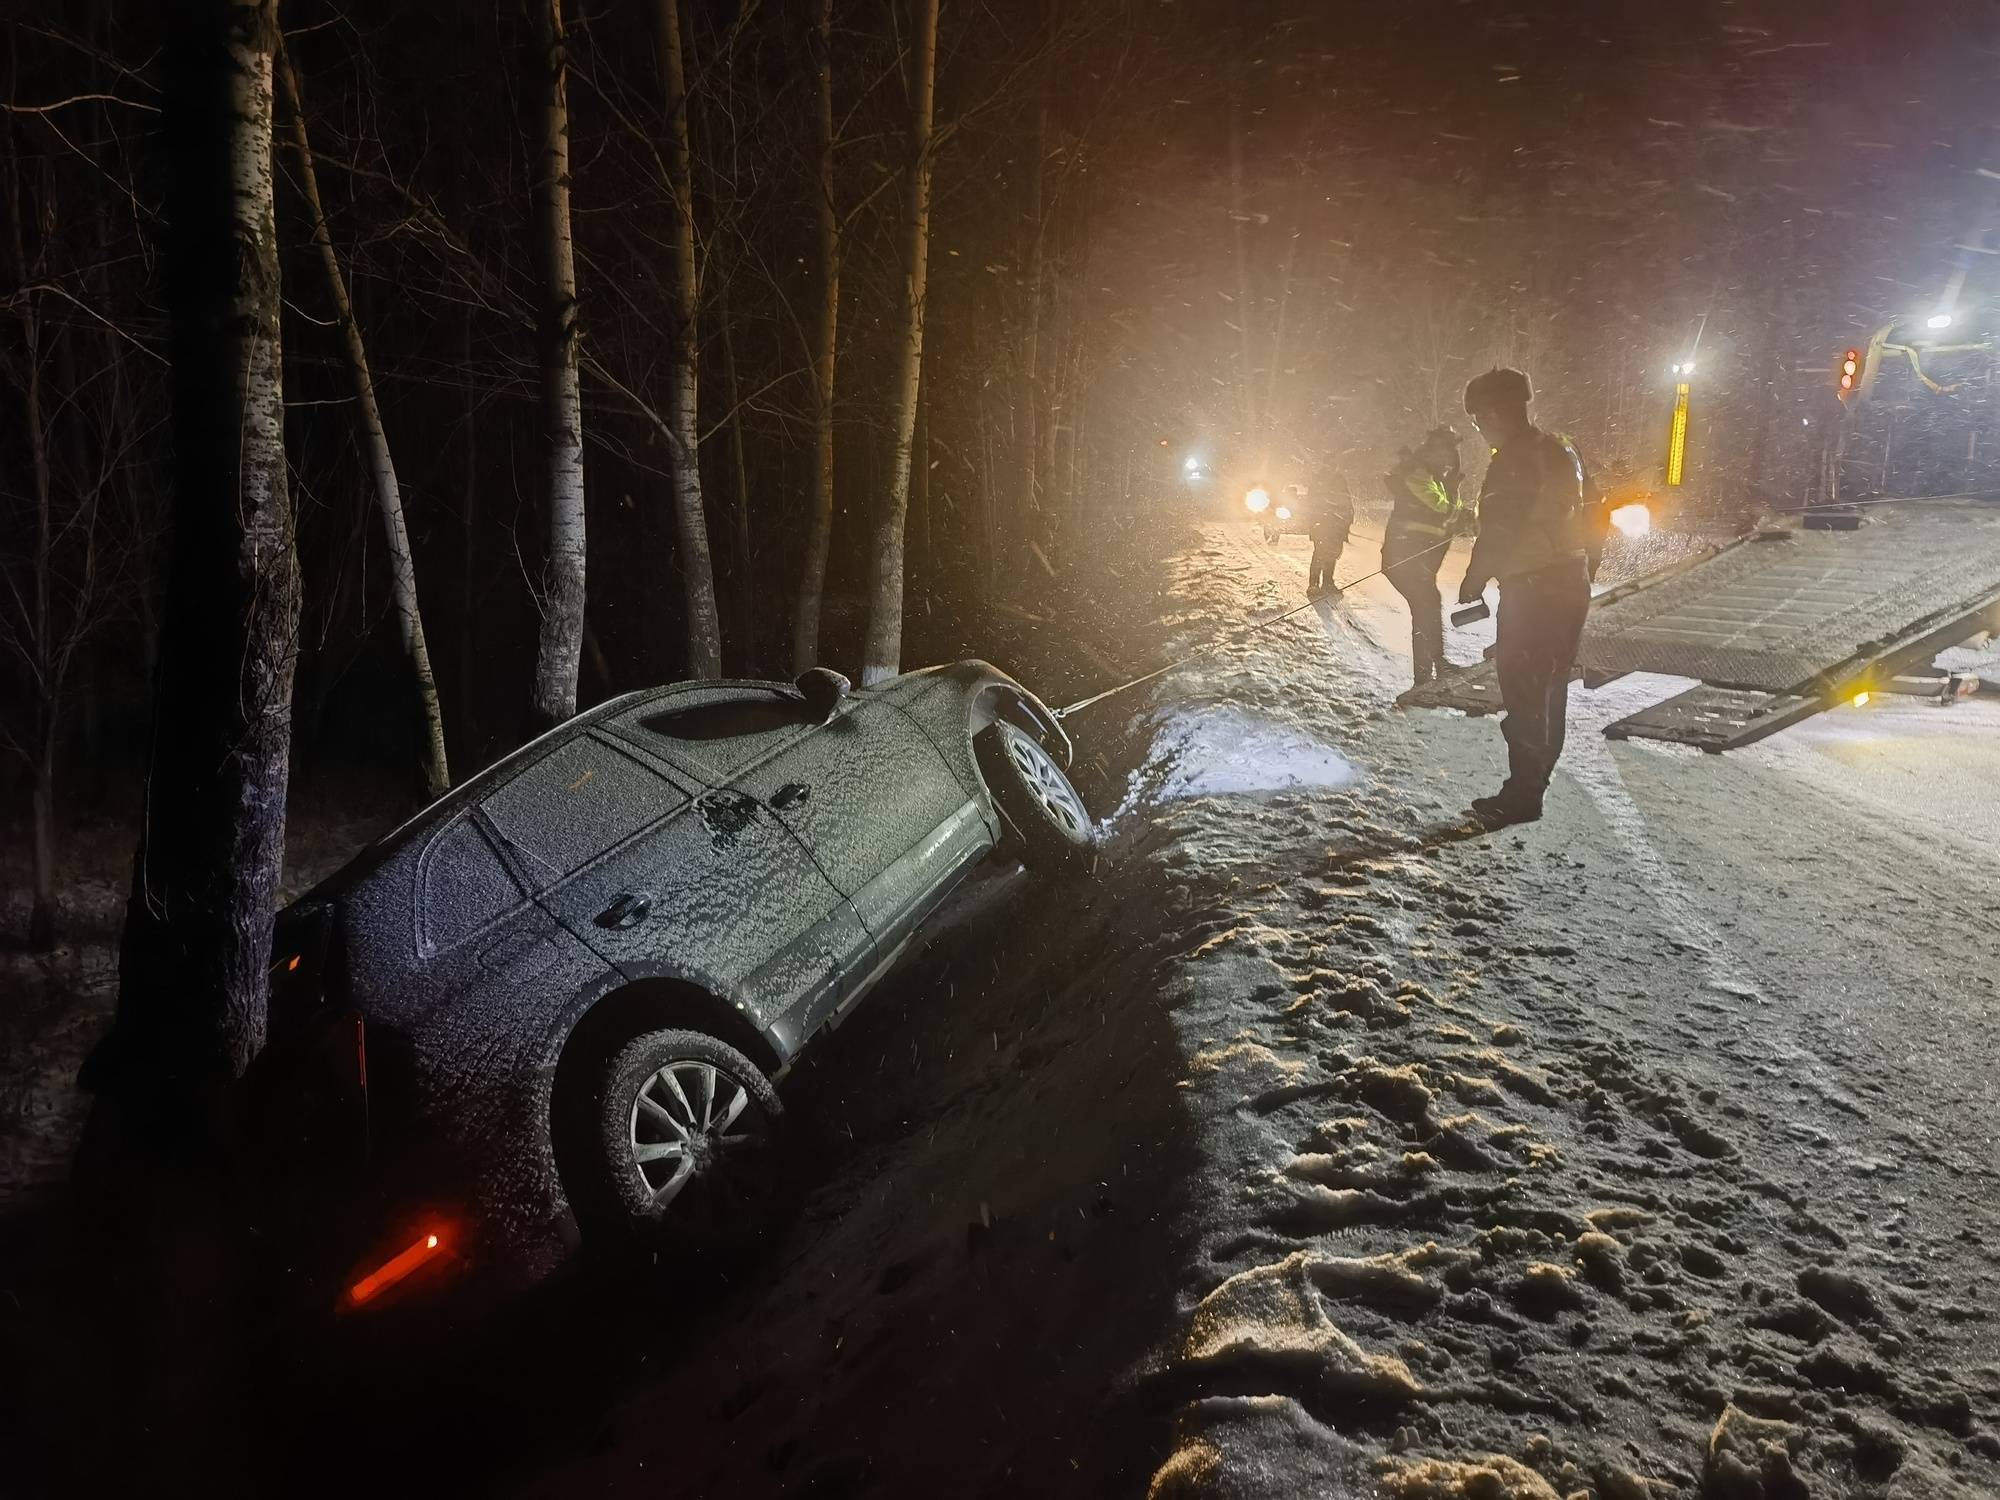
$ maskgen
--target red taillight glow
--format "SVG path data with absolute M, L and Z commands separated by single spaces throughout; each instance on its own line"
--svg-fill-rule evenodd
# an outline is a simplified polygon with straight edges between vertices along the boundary
M 356 1306 L 363 1305 L 404 1279 L 441 1251 L 441 1237 L 433 1231 L 425 1235 L 352 1285 L 348 1294 L 350 1303 Z
M 287 972 L 295 971 L 299 968 L 301 961 L 301 956 L 295 954 L 286 965 Z

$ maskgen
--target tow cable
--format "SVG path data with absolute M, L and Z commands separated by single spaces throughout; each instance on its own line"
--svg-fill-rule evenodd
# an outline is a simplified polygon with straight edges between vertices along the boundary
M 1361 584 L 1385 575 L 1388 570 L 1384 567 L 1351 580 L 1268 619 L 1243 627 L 1239 627 L 1159 668 L 1117 684 L 1101 692 L 1053 711 L 1054 717 L 1060 720 L 1132 688 L 1156 679 L 1185 665 L 1221 649 L 1236 640 L 1248 638 Z M 1451 545 L 1454 539 L 1450 538 L 1403 559 L 1410 562 Z

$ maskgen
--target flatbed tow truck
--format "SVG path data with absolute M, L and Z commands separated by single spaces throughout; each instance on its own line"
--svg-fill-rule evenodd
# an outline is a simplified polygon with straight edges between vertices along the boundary
M 1882 499 L 1771 520 L 1676 564 L 1609 589 L 1594 597 L 1574 670 L 1590 690 L 1636 672 L 1695 679 L 1697 685 L 1608 725 L 1605 734 L 1693 745 L 1717 753 L 1756 742 L 1820 712 L 1877 693 L 1921 692 L 1949 702 L 1981 686 L 1976 679 L 1932 667 L 1939 652 L 2000 629 L 2000 493 L 1913 499 Z M 1497 678 L 1490 658 L 1401 695 L 1399 704 L 1484 714 L 1501 709 Z

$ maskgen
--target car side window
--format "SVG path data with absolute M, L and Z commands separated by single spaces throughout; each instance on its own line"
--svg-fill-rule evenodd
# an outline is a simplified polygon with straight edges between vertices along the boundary
M 493 793 L 482 808 L 521 865 L 543 886 L 563 878 L 647 826 L 673 813 L 689 800 L 679 788 L 607 742 L 586 734 L 566 743 Z
M 419 928 L 421 951 L 427 955 L 446 949 L 470 937 L 527 899 L 502 859 L 470 814 L 465 812 L 434 837 L 425 848 L 420 867 L 421 914 Z
M 750 697 L 736 697 L 668 707 L 636 720 L 637 730 L 669 742 L 672 758 L 698 765 L 725 781 L 812 726 L 814 718 L 802 702 L 773 693 Z

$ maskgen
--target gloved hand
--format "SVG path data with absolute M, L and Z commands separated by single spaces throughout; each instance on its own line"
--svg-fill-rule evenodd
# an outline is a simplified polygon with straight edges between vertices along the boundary
M 1482 578 L 1475 579 L 1469 572 L 1461 583 L 1458 593 L 1458 603 L 1465 605 L 1478 602 L 1482 599 L 1487 580 Z

